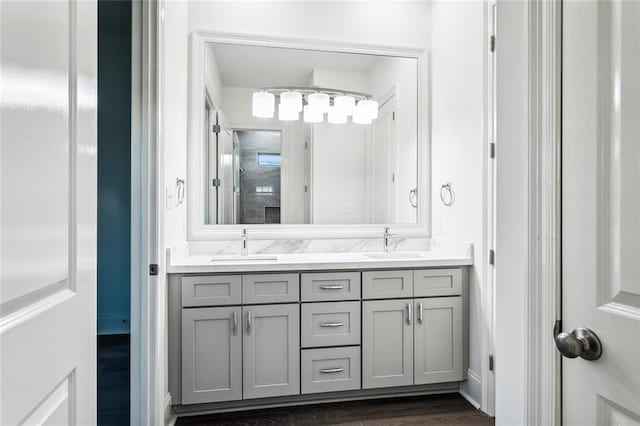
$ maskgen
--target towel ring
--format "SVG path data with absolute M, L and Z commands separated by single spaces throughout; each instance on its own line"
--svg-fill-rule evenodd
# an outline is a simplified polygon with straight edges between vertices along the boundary
M 410 203 L 413 208 L 417 208 L 418 204 L 418 189 L 419 188 L 415 187 L 409 191 L 409 199 Z
M 183 179 L 177 178 L 176 181 L 176 200 L 178 205 L 182 204 L 184 202 L 185 192 L 185 180 Z
M 446 182 L 448 183 L 443 184 L 440 190 L 440 196 L 441 200 L 445 206 L 452 206 L 455 202 L 455 193 L 450 182 Z

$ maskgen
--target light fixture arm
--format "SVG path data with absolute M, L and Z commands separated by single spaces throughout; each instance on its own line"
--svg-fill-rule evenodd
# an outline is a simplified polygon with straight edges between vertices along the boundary
M 332 96 L 351 96 L 357 99 L 363 99 L 367 100 L 372 99 L 372 95 L 365 93 L 349 91 L 339 89 L 310 86 L 271 86 L 267 87 L 261 87 L 260 90 L 265 92 L 274 94 L 276 96 L 283 92 L 294 91 L 305 94 L 320 93 L 324 93 Z

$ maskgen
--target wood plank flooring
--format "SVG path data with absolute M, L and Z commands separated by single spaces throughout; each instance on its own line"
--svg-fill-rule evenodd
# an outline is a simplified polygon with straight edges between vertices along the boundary
M 127 333 L 122 335 L 102 335 L 97 337 L 97 371 L 98 399 L 97 403 L 98 409 L 98 425 L 111 426 L 124 426 L 129 425 L 130 409 L 130 355 L 130 337 Z
M 177 426 L 198 425 L 206 426 L 221 425 L 240 425 L 244 426 L 263 425 L 332 425 L 353 426 L 357 425 L 376 426 L 453 425 L 494 425 L 494 419 L 477 410 L 459 394 L 447 394 L 416 397 L 398 398 L 300 406 L 292 407 L 188 417 L 178 418 Z

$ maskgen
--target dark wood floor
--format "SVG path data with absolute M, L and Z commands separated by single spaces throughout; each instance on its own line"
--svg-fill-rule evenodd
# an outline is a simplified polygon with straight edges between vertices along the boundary
M 124 426 L 129 425 L 130 409 L 130 360 L 130 339 L 128 334 L 124 335 L 106 335 L 98 336 L 97 345 L 97 364 L 98 402 L 98 425 L 111 426 Z
M 241 425 L 246 426 L 259 425 L 334 425 L 353 426 L 357 425 L 378 426 L 437 425 L 494 425 L 494 420 L 476 409 L 458 394 L 448 394 L 444 395 L 386 399 L 292 407 L 188 417 L 178 419 L 177 426 L 194 425 Z

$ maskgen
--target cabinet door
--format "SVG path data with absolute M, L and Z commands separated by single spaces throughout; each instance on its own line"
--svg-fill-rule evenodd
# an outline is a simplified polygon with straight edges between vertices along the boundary
M 241 311 L 240 307 L 228 307 L 223 308 L 195 308 L 182 310 L 182 404 L 188 404 L 237 400 L 242 399 L 242 354 Z
M 363 388 L 371 388 L 413 385 L 413 326 L 412 299 L 400 299 L 398 300 L 390 300 L 368 301 L 363 302 L 363 346 L 362 350 L 363 366 Z
M 416 315 L 414 360 L 415 358 L 415 384 L 423 384 L 459 381 L 463 379 L 462 364 L 462 306 L 461 297 L 441 297 L 437 298 L 415 299 Z
M 243 307 L 243 323 L 244 327 L 243 350 L 243 399 L 300 394 L 300 343 L 299 324 L 300 316 L 298 304 L 247 306 Z

